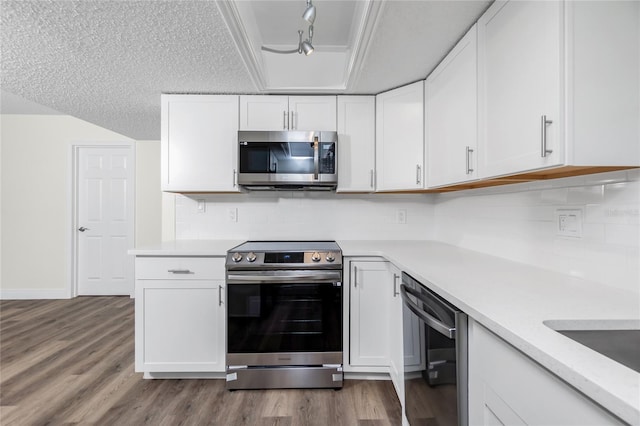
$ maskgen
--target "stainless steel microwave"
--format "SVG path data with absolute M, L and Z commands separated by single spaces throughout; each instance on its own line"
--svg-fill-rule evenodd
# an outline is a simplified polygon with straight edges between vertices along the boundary
M 332 190 L 337 186 L 337 133 L 332 131 L 238 131 L 238 183 L 248 189 L 319 189 Z

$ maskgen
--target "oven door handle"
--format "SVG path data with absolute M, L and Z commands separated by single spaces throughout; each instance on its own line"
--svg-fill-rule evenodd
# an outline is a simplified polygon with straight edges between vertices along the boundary
M 341 271 L 298 271 L 270 273 L 268 271 L 260 274 L 227 273 L 227 282 L 230 284 L 244 284 L 267 283 L 278 283 L 302 281 L 309 282 L 341 282 Z
M 416 315 L 429 326 L 451 340 L 456 338 L 456 328 L 443 323 L 423 310 L 414 302 L 409 298 L 408 294 L 409 294 L 421 300 L 421 293 L 408 287 L 404 284 L 401 284 L 401 296 L 406 306 Z

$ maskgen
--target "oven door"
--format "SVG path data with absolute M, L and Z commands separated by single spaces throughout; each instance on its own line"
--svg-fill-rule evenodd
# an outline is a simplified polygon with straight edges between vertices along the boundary
M 341 271 L 315 271 L 298 270 L 294 271 L 229 271 L 227 277 L 227 365 L 265 366 L 270 365 L 309 365 L 342 364 L 342 292 Z

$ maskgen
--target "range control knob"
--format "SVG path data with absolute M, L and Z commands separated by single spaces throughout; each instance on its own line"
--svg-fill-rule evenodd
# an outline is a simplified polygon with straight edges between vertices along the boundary
M 237 252 L 233 254 L 231 258 L 233 262 L 237 263 L 241 261 L 243 257 L 240 253 Z
M 326 254 L 326 261 L 329 262 L 333 262 L 335 261 L 335 257 L 334 253 L 330 252 Z
M 314 262 L 319 262 L 321 260 L 321 256 L 320 255 L 318 252 L 314 252 L 311 257 L 311 260 Z
M 247 254 L 247 261 L 249 262 L 253 262 L 255 261 L 257 257 L 254 252 L 251 252 Z

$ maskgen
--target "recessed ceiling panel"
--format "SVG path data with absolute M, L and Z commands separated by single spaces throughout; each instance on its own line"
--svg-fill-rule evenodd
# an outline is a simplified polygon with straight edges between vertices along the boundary
M 253 11 L 263 44 L 270 45 L 297 45 L 297 30 L 304 30 L 306 38 L 309 24 L 301 18 L 306 8 L 306 0 L 270 1 L 253 1 L 249 2 Z M 352 23 L 357 3 L 353 1 L 337 1 L 317 0 L 312 2 L 316 7 L 316 19 L 314 25 L 314 46 L 347 46 L 353 29 Z

